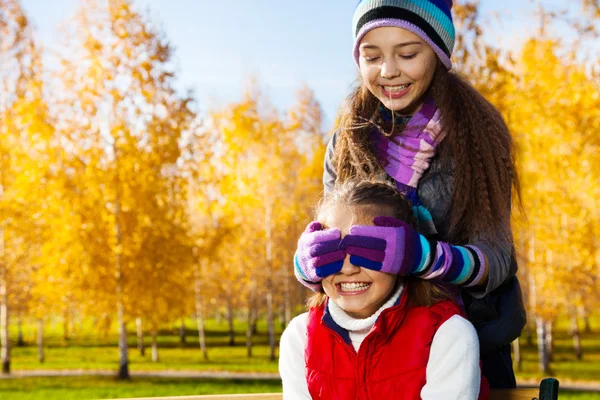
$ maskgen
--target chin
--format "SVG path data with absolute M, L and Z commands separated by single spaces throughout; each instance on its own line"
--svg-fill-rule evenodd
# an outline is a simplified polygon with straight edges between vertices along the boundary
M 385 98 L 385 100 L 381 100 L 382 104 L 389 110 L 397 112 L 402 113 L 403 110 L 407 110 L 411 108 L 412 102 L 413 101 L 407 101 L 403 99 L 396 100 L 392 100 L 390 101 L 389 99 Z

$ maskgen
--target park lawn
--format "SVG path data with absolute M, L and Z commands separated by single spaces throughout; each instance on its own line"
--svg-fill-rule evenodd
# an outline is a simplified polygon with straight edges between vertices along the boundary
M 178 378 L 135 378 L 130 381 L 118 381 L 111 377 L 79 376 L 75 377 L 57 377 L 0 379 L 0 399 L 13 400 L 77 400 L 167 396 L 204 395 L 209 394 L 264 393 L 281 391 L 281 384 L 279 380 L 259 380 L 243 381 L 227 379 L 214 380 Z
M 137 340 L 134 332 L 128 332 L 130 369 L 134 371 L 181 370 L 249 372 L 277 372 L 277 360 L 273 361 L 269 359 L 269 352 L 266 322 L 262 321 L 258 324 L 257 333 L 253 339 L 253 354 L 251 358 L 247 357 L 246 342 L 246 325 L 240 321 L 234 321 L 235 345 L 229 347 L 226 322 L 207 321 L 206 338 L 209 360 L 204 360 L 199 348 L 197 332 L 192 328 L 194 321 L 186 321 L 186 343 L 182 344 L 178 335 L 178 327 L 164 328 L 159 331 L 158 341 L 159 362 L 152 362 L 149 336 L 145 337 L 146 352 L 143 358 L 137 348 Z M 35 345 L 35 330 L 24 326 L 24 337 L 27 347 L 16 347 L 16 332 L 13 332 L 11 358 L 13 370 L 61 369 L 108 370 L 116 368 L 118 358 L 117 335 L 114 331 L 105 338 L 88 332 L 93 331 L 91 327 L 85 326 L 74 334 L 66 342 L 63 337 L 59 326 L 47 334 L 45 350 L 45 362 L 41 365 L 37 358 L 37 349 Z M 282 331 L 279 322 L 276 326 L 277 341 Z
M 133 381 L 119 382 L 110 377 L 75 376 L 67 377 L 0 379 L 0 399 L 22 400 L 27 399 L 89 399 L 158 396 L 176 396 L 208 394 L 276 392 L 281 390 L 280 382 L 276 380 L 241 381 L 214 379 L 164 378 L 133 377 Z M 152 363 L 150 347 L 146 349 L 146 355 L 142 357 L 136 347 L 136 339 L 133 331 L 129 331 L 130 359 L 130 371 L 180 370 L 195 371 L 277 372 L 277 361 L 270 361 L 265 321 L 259 324 L 252 358 L 247 358 L 245 344 L 245 325 L 236 320 L 235 329 L 236 346 L 228 346 L 227 327 L 224 322 L 208 321 L 206 331 L 209 360 L 203 361 L 194 330 L 194 321 L 186 321 L 187 333 L 186 344 L 181 344 L 176 326 L 163 327 L 158 338 L 160 362 Z M 117 338 L 114 330 L 106 337 L 97 336 L 90 326 L 81 325 L 68 340 L 64 340 L 60 326 L 49 326 L 46 344 L 46 363 L 40 364 L 37 360 L 37 350 L 35 344 L 35 330 L 28 326 L 24 331 L 26 346 L 12 348 L 12 370 L 55 369 L 109 370 L 116 371 L 118 361 Z M 572 350 L 572 340 L 568 334 L 566 324 L 559 322 L 554 333 L 554 360 L 551 365 L 555 377 L 562 381 L 600 381 L 600 319 L 596 318 L 592 322 L 593 333 L 582 333 L 583 361 L 577 361 Z M 544 376 L 538 372 L 536 338 L 529 344 L 524 336 L 521 340 L 522 370 L 517 374 L 520 379 L 541 380 Z M 590 393 L 561 391 L 560 400 L 600 400 L 600 393 Z M 12 331 L 12 343 L 16 345 L 16 332 Z M 277 336 L 281 333 L 281 326 L 277 323 Z M 149 345 L 148 335 L 145 344 Z
M 130 370 L 135 371 L 178 370 L 195 371 L 272 372 L 277 372 L 277 361 L 270 361 L 266 325 L 264 321 L 260 321 L 254 340 L 253 358 L 247 358 L 245 344 L 245 323 L 235 320 L 235 346 L 228 346 L 227 327 L 225 322 L 208 321 L 206 325 L 206 340 L 210 359 L 205 362 L 199 349 L 193 320 L 187 320 L 186 325 L 187 336 L 185 345 L 180 343 L 177 326 L 165 327 L 159 333 L 158 341 L 159 351 L 159 363 L 152 362 L 150 349 L 146 348 L 146 355 L 142 357 L 136 347 L 136 340 L 134 331 L 129 331 L 130 361 Z M 46 343 L 46 361 L 43 365 L 38 362 L 34 327 L 24 325 L 24 336 L 27 346 L 23 347 L 12 347 L 12 370 L 55 369 L 116 370 L 118 355 L 116 330 L 106 337 L 102 337 L 94 333 L 93 327 L 83 324 L 67 342 L 62 338 L 62 325 L 49 325 Z M 600 318 L 596 317 L 592 321 L 593 333 L 582 333 L 583 361 L 576 360 L 572 347 L 572 341 L 567 331 L 567 324 L 562 320 L 558 323 L 554 333 L 554 361 L 551 365 L 553 374 L 557 379 L 593 381 L 600 380 Z M 518 378 L 539 380 L 544 377 L 538 370 L 536 337 L 533 337 L 532 343 L 528 344 L 525 338 L 521 338 L 522 370 L 517 373 Z M 11 339 L 14 346 L 16 342 L 16 333 L 13 329 Z M 282 332 L 281 326 L 277 322 L 276 329 L 277 336 Z M 147 347 L 150 337 L 146 336 L 145 340 Z
M 554 343 L 553 360 L 551 364 L 552 375 L 560 380 L 561 379 L 577 381 L 593 381 L 600 382 L 600 330 L 598 324 L 592 325 L 593 329 L 591 333 L 581 333 L 581 343 L 583 351 L 583 361 L 577 360 L 573 348 L 573 342 L 568 333 L 566 326 L 559 324 L 554 333 Z M 517 377 L 523 379 L 536 379 L 544 377 L 538 370 L 537 340 L 534 339 L 531 344 L 527 344 L 526 338 L 521 337 L 521 351 L 523 362 L 521 371 L 517 371 Z

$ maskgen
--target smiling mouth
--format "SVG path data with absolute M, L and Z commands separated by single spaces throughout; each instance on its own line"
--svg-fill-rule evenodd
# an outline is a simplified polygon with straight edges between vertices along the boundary
M 369 289 L 372 283 L 366 282 L 342 282 L 335 285 L 341 293 L 360 293 L 365 291 Z
M 412 84 L 404 84 L 406 85 L 390 86 L 381 86 L 382 95 L 386 98 L 394 100 L 395 99 L 399 99 L 405 96 L 409 93 Z
M 409 84 L 403 84 L 405 85 L 391 86 L 382 86 L 384 90 L 391 93 L 395 93 L 400 92 L 406 89 L 411 85 Z

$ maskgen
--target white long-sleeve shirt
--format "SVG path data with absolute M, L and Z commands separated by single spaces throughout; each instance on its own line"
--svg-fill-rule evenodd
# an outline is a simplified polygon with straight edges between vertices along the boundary
M 480 384 L 479 345 L 476 332 L 471 323 L 459 315 L 454 315 L 440 326 L 434 336 L 426 369 L 426 383 L 421 392 L 421 400 L 476 400 L 479 394 Z M 292 320 L 282 335 L 280 342 L 279 370 L 282 379 L 284 400 L 296 400 L 311 399 L 306 379 L 306 367 L 304 355 L 307 339 L 308 313 L 303 313 Z M 348 331 L 354 348 L 358 351 L 362 342 L 370 331 L 381 311 L 392 306 L 401 294 L 402 286 L 373 316 L 366 319 L 356 319 L 351 317 L 332 301 L 328 301 L 328 309 L 337 324 Z M 400 357 L 395 354 L 389 356 Z

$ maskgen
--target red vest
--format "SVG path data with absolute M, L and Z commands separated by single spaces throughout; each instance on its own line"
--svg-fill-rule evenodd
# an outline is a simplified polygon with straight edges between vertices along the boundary
M 461 314 L 460 310 L 452 301 L 442 301 L 430 307 L 415 307 L 407 305 L 407 295 L 402 295 L 399 304 L 383 311 L 360 347 L 358 353 L 353 348 L 347 331 L 337 325 L 323 306 L 311 309 L 309 313 L 307 330 L 308 338 L 305 356 L 308 388 L 313 399 L 332 400 L 365 399 L 388 400 L 420 400 L 420 393 L 426 382 L 426 369 L 433 337 L 439 326 L 454 315 Z M 487 381 L 482 381 L 479 399 L 488 399 Z

